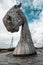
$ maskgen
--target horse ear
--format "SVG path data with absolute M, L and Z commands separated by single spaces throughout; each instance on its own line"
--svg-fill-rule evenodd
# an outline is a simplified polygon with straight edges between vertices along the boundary
M 20 8 L 21 7 L 21 3 L 19 4 L 14 6 L 14 8 Z
M 21 3 L 17 6 L 20 8 L 21 7 Z

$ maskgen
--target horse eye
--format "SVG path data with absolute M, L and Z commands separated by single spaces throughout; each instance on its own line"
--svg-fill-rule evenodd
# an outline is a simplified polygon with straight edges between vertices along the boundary
M 7 20 L 11 21 L 11 16 L 9 16 L 8 15 Z

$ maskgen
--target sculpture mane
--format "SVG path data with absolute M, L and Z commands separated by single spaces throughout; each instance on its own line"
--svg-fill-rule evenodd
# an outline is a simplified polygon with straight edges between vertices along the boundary
M 15 55 L 23 55 L 32 54 L 36 53 L 35 47 L 34 47 L 33 43 L 30 32 L 27 22 L 26 18 L 23 12 L 20 10 L 21 4 L 17 5 L 16 5 L 9 10 L 6 14 L 3 19 L 4 24 L 8 31 L 12 32 L 16 32 L 19 31 L 19 26 L 22 26 L 21 35 L 21 36 L 16 48 L 15 49 L 13 53 Z

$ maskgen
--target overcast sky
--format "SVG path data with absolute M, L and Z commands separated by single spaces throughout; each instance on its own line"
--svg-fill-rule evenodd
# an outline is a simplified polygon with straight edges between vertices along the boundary
M 14 37 L 14 41 L 13 46 L 16 46 L 19 39 L 20 39 L 20 35 L 21 27 L 19 31 L 20 32 L 14 33 L 12 34 L 7 31 L 3 23 L 2 19 L 6 13 L 11 7 L 17 3 L 21 3 L 20 2 L 22 3 L 22 8 L 21 8 L 26 16 L 27 18 L 28 23 L 29 21 L 29 26 L 31 33 L 32 38 L 35 46 L 38 47 L 43 47 L 43 0 L 38 0 L 40 1 L 36 0 L 0 0 L 0 47 L 4 47 L 5 44 L 7 47 L 8 47 L 6 44 L 10 45 L 9 46 L 10 47 L 12 36 Z M 17 1 L 19 2 L 16 2 Z

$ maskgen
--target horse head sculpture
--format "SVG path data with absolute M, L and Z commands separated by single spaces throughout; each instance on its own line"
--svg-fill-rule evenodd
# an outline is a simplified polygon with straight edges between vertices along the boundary
M 19 5 L 15 5 L 14 7 L 9 10 L 3 19 L 5 25 L 8 31 L 15 32 L 17 32 L 19 30 L 19 26 L 22 25 L 23 21 L 22 23 L 22 19 L 18 13 L 17 13 L 21 5 L 20 3 Z
M 24 14 L 21 10 L 20 7 L 21 7 L 21 3 L 18 5 L 16 5 L 11 8 L 6 14 L 3 19 L 4 24 L 8 31 L 13 32 L 18 32 L 19 30 L 19 26 L 22 26 L 21 35 L 20 39 L 17 46 L 14 51 L 13 54 L 16 55 L 23 55 L 32 54 L 36 53 L 35 46 L 34 48 L 33 42 L 31 38 L 30 30 L 29 29 L 26 18 Z

